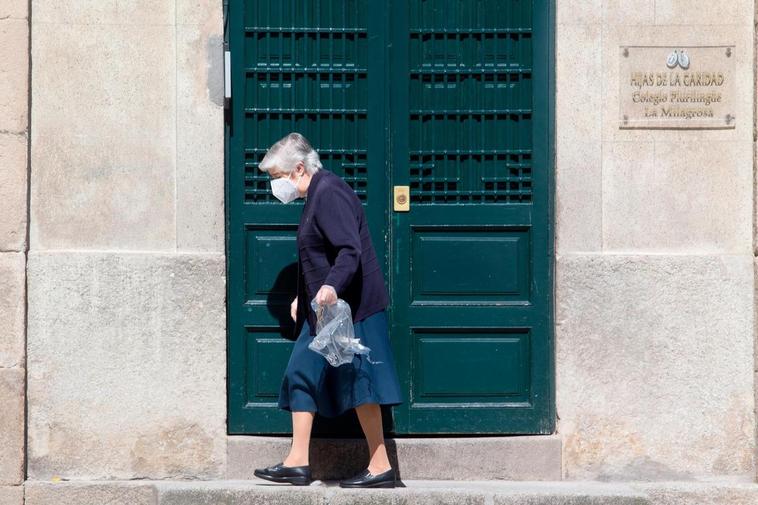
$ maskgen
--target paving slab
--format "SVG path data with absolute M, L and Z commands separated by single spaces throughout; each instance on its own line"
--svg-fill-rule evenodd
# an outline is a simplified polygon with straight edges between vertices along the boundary
M 402 480 L 395 489 L 342 489 L 336 480 L 314 480 L 308 487 L 274 483 L 260 479 L 204 481 L 166 480 L 26 482 L 26 505 L 119 505 L 123 504 L 154 505 L 345 505 L 349 504 L 396 505 L 596 505 L 753 505 L 758 503 L 758 483 L 732 478 L 724 478 L 707 481 L 613 482 L 589 481 L 478 481 Z
M 299 487 L 259 480 L 255 481 L 227 481 L 223 484 L 216 483 L 200 484 L 194 483 L 162 482 L 157 484 L 160 505 L 204 505 L 210 503 L 233 503 L 242 505 L 273 504 L 334 504 L 345 505 L 354 503 L 369 504 L 415 505 L 499 504 L 534 504 L 597 505 L 606 504 L 629 505 L 645 505 L 647 501 L 644 493 L 635 490 L 623 483 L 578 482 L 510 481 L 453 481 L 407 480 L 401 481 L 398 487 L 390 489 L 346 489 L 339 487 L 338 481 L 315 480 L 310 486 Z
M 0 504 L 5 505 L 23 505 L 24 497 L 24 491 L 23 486 L 8 486 L 0 485 Z

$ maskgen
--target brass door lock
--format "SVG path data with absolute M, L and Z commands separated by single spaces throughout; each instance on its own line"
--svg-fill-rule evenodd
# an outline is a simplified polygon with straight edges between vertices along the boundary
M 410 205 L 409 186 L 394 186 L 394 199 L 393 210 L 397 212 L 406 212 L 410 210 Z

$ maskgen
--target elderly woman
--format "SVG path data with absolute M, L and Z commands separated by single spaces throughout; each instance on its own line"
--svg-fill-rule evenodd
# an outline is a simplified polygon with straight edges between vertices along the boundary
M 305 201 L 297 233 L 299 271 L 297 296 L 292 303 L 291 314 L 296 323 L 297 338 L 283 378 L 277 407 L 292 412 L 293 436 L 289 455 L 280 463 L 254 471 L 256 476 L 273 481 L 304 485 L 310 484 L 309 445 L 314 412 L 326 417 L 335 417 L 354 407 L 369 446 L 370 461 L 365 469 L 349 479 L 340 481 L 341 487 L 395 487 L 396 474 L 388 459 L 383 437 L 380 404 L 399 405 L 403 400 L 389 340 L 386 310 L 389 300 L 381 268 L 374 249 L 361 202 L 350 186 L 334 173 L 322 168 L 318 154 L 303 136 L 293 132 L 274 144 L 260 163 L 259 169 L 270 174 L 273 195 L 285 204 L 303 196 Z M 315 334 L 316 316 L 310 305 L 311 299 L 322 305 L 335 303 L 340 297 L 350 305 L 356 337 L 371 349 L 371 361 L 361 354 L 355 354 L 352 362 L 334 368 L 320 355 L 307 347 Z

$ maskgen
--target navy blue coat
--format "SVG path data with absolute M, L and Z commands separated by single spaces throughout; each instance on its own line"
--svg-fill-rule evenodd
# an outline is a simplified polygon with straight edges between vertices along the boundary
M 295 335 L 299 335 L 307 316 L 310 322 L 311 335 L 315 335 L 316 316 L 309 304 L 323 284 L 334 286 L 339 298 L 343 299 L 350 305 L 354 323 L 388 307 L 389 298 L 380 264 L 372 244 L 367 221 L 361 202 L 351 187 L 341 178 L 329 170 L 321 169 L 312 176 L 297 233 L 299 271 L 298 276 L 298 302 Z

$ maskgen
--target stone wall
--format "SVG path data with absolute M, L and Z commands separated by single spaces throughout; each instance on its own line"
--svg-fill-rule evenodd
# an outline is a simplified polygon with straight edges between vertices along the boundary
M 556 73 L 557 131 L 556 206 L 556 345 L 558 429 L 564 441 L 564 476 L 569 479 L 689 478 L 717 474 L 755 475 L 753 171 L 753 39 L 754 1 L 718 0 L 558 1 Z M 731 130 L 618 130 L 619 45 L 736 45 L 738 126 Z
M 27 240 L 27 210 L 28 136 L 29 32 L 26 0 L 9 0 L 0 4 L 0 287 L 0 401 L 0 503 L 11 505 L 20 505 L 23 499 L 24 455 L 25 327 L 25 280 Z
M 223 49 L 221 0 L 32 1 L 32 104 L 28 354 L 28 479 L 175 478 L 220 478 L 224 474 L 226 453 L 226 367 L 223 166 Z
M 566 479 L 686 478 L 719 474 L 755 474 L 755 436 L 753 119 L 753 3 L 747 0 L 638 0 L 557 0 L 556 151 L 556 365 L 558 430 L 564 441 L 563 472 Z M 28 267 L 28 478 L 223 478 L 226 454 L 226 364 L 223 189 L 222 0 L 106 1 L 32 0 L 31 195 Z M 15 49 L 0 65 L 0 108 L 3 167 L 0 183 L 0 280 L 6 288 L 0 297 L 0 405 L 10 405 L 0 413 L 0 496 L 12 495 L 23 480 L 24 284 L 26 237 L 26 62 Z M 619 44 L 735 45 L 738 77 L 737 129 L 718 131 L 633 131 L 616 129 Z M 26 47 L 26 2 L 13 1 L 0 9 L 0 48 Z

